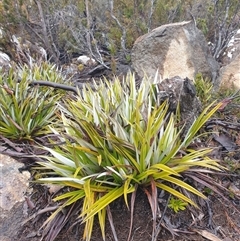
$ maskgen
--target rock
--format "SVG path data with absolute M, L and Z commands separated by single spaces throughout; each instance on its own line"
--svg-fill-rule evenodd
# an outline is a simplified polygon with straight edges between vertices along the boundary
M 77 62 L 86 66 L 91 66 L 96 64 L 96 60 L 85 55 L 81 55 L 83 56 L 80 56 L 77 58 Z
M 72 77 L 73 75 L 79 71 L 79 68 L 77 64 L 71 63 L 70 64 L 66 64 L 62 65 L 62 73 L 65 77 L 66 76 L 67 79 Z
M 17 233 L 18 229 L 23 221 L 25 220 L 27 213 L 24 203 L 25 198 L 24 197 L 29 187 L 28 182 L 29 184 L 30 173 L 25 171 L 22 173 L 19 172 L 18 168 L 20 168 L 24 165 L 7 156 L 0 154 L 0 168 L 1 172 L 0 187 L 0 201 L 1 199 L 0 206 L 0 240 L 13 240 L 13 238 L 17 237 Z
M 230 63 L 222 68 L 221 67 L 219 79 L 220 87 L 226 88 L 230 88 L 234 87 L 236 88 L 240 88 L 240 51 L 239 54 L 233 59 L 232 59 Z
M 0 27 L 0 39 L 3 39 L 4 33 L 3 29 Z
M 11 65 L 10 61 L 11 61 L 9 56 L 5 53 L 1 51 L 0 52 L 0 69 L 3 67 L 11 67 Z
M 220 88 L 230 88 L 234 87 L 236 88 L 240 88 L 240 29 L 239 29 L 229 42 L 228 46 L 224 53 L 223 57 L 221 60 L 223 66 L 220 70 L 219 80 L 218 81 L 220 84 Z
M 144 73 L 148 76 L 153 78 L 157 70 L 159 75 L 162 79 L 171 78 L 175 76 L 179 76 L 183 78 L 187 77 L 194 80 L 195 75 L 199 73 L 215 82 L 217 78 L 219 67 L 218 63 L 212 57 L 208 48 L 207 43 L 201 31 L 197 29 L 194 23 L 190 21 L 183 22 L 163 25 L 140 37 L 135 41 L 131 55 L 132 65 L 134 69 L 140 77 L 144 77 Z
M 181 120 L 185 125 L 183 133 L 185 133 L 193 122 L 199 115 L 201 111 L 201 104 L 200 100 L 196 97 L 196 90 L 194 85 L 192 81 L 188 78 L 184 79 L 178 76 L 169 79 L 165 79 L 157 84 L 157 89 L 158 103 L 160 103 L 167 99 L 169 103 L 169 111 L 176 113 L 176 110 L 179 102 L 180 106 Z

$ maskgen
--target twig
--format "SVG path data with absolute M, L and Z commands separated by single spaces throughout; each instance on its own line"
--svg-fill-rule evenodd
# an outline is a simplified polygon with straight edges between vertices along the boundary
M 114 1 L 112 0 L 110 2 L 110 14 L 111 16 L 115 21 L 120 28 L 122 32 L 121 41 L 121 46 L 125 55 L 126 55 L 126 44 L 125 46 L 126 40 L 126 31 L 125 29 L 121 24 L 117 18 L 113 13 L 113 9 Z
M 167 200 L 165 207 L 161 216 L 161 218 L 158 223 L 156 228 L 155 235 L 152 241 L 157 241 L 158 236 L 161 229 L 161 227 L 160 227 L 162 223 L 164 216 L 167 210 L 168 206 L 171 196 L 171 194 L 170 194 Z
M 21 227 L 22 226 L 32 219 L 36 217 L 41 214 L 48 212 L 54 211 L 60 207 L 56 206 L 53 206 L 55 207 L 47 207 L 38 211 L 39 212 L 35 213 L 28 218 L 24 221 L 21 223 Z
M 68 91 L 74 92 L 75 94 L 79 95 L 79 93 L 78 88 L 71 86 L 63 84 L 61 84 L 49 81 L 45 81 L 37 80 L 39 81 L 34 81 L 30 82 L 29 86 L 30 85 L 34 85 L 47 86 L 52 87 L 58 89 L 62 89 Z M 81 89 L 81 86 L 80 87 Z
M 108 218 L 111 228 L 114 238 L 115 241 L 119 241 L 118 240 L 115 228 L 113 222 L 112 214 L 110 209 L 109 204 L 106 209 L 107 209 L 107 212 Z
M 227 218 L 227 220 L 231 227 L 239 234 L 240 234 L 240 230 L 237 225 L 236 225 L 234 221 L 231 220 L 233 219 L 231 219 L 226 211 L 224 211 Z
M 149 15 L 148 20 L 148 24 L 147 27 L 149 33 L 151 29 L 152 20 L 153 12 L 154 12 L 154 8 L 155 0 L 151 0 L 150 12 Z
M 93 41 L 92 42 L 94 43 L 95 49 L 99 57 L 99 59 L 95 56 L 91 50 L 90 49 L 91 53 L 91 54 L 95 60 L 107 69 L 109 69 L 111 68 L 107 66 L 104 62 L 101 54 L 97 45 L 97 42 L 92 32 L 93 31 L 90 31 L 90 35 Z
M 209 199 L 207 199 L 205 200 L 207 207 L 209 217 L 208 218 L 208 222 L 207 226 L 212 229 L 213 228 L 212 221 L 213 213 L 210 206 L 209 201 Z
M 1 135 L 0 134 L 0 139 L 1 139 L 7 144 L 11 147 L 16 151 L 18 152 L 22 152 L 23 150 L 23 149 L 19 147 L 14 143 L 10 140 Z
M 219 120 L 221 119 L 214 119 L 207 121 L 206 126 L 207 130 L 208 129 L 212 128 L 213 125 L 222 126 L 226 128 L 238 131 L 240 131 L 240 125 L 239 123 L 235 123 Z
M 137 183 L 135 186 L 135 190 L 132 194 L 131 199 L 131 217 L 130 224 L 129 233 L 127 241 L 130 241 L 132 230 L 133 224 L 133 220 L 134 206 L 136 197 Z

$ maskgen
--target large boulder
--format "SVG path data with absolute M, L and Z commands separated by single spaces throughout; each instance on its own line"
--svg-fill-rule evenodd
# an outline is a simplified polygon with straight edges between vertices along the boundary
M 176 76 L 179 76 L 183 78 L 187 77 L 193 79 L 199 73 L 215 82 L 217 79 L 219 68 L 218 64 L 211 55 L 206 41 L 201 31 L 195 26 L 194 22 L 188 21 L 163 25 L 140 37 L 135 42 L 131 53 L 132 66 L 139 76 L 143 78 L 144 74 L 150 77 L 154 77 L 157 70 L 159 75 L 162 79 L 169 78 Z

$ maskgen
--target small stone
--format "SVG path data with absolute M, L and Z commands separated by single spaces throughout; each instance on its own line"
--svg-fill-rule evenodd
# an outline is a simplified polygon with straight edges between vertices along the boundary
M 80 56 L 77 58 L 77 62 L 86 66 L 91 66 L 96 64 L 96 60 L 85 55 L 81 55 L 83 56 Z

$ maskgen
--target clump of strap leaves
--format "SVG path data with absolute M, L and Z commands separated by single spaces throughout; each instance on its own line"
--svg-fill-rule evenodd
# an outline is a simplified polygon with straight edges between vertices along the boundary
M 200 197 L 205 198 L 202 193 L 184 181 L 183 176 L 186 171 L 190 176 L 211 170 L 219 171 L 221 168 L 217 161 L 211 159 L 208 155 L 212 150 L 208 148 L 199 148 L 195 150 L 189 146 L 199 135 L 199 130 L 221 105 L 212 104 L 206 107 L 183 136 L 181 134 L 184 127 L 178 125 L 179 116 L 174 113 L 168 113 L 168 102 L 158 103 L 156 95 L 156 85 L 152 84 L 146 79 L 141 82 L 140 87 L 136 87 L 134 76 L 129 74 L 123 82 L 116 78 L 113 82 L 105 80 L 92 87 L 85 85 L 75 98 L 69 98 L 58 103 L 63 129 L 56 128 L 51 124 L 50 130 L 59 137 L 64 145 L 55 145 L 51 148 L 42 147 L 51 154 L 40 157 L 45 160 L 39 162 L 39 169 L 45 176 L 39 179 L 39 183 L 55 184 L 66 187 L 61 194 L 53 198 L 59 206 L 41 227 L 45 229 L 44 236 L 48 241 L 55 239 L 66 220 L 60 225 L 56 220 L 68 208 L 80 202 L 81 208 L 76 209 L 70 208 L 71 212 L 77 212 L 79 221 L 86 226 L 83 236 L 84 240 L 91 241 L 94 219 L 98 219 L 102 234 L 103 241 L 105 239 L 105 222 L 108 217 L 116 241 L 117 239 L 109 205 L 122 196 L 131 212 L 132 219 L 136 194 L 139 187 L 145 190 L 152 211 L 153 225 L 152 237 L 154 241 L 157 236 L 157 200 L 158 190 L 164 190 L 179 199 L 194 206 L 198 205 L 181 190 L 192 193 Z M 128 240 L 131 240 L 131 224 Z M 128 203 L 128 195 L 131 195 L 131 202 Z
M 6 73 L 0 71 L 0 135 L 6 138 L 16 141 L 32 141 L 37 137 L 46 135 L 51 133 L 51 131 L 48 127 L 49 124 L 57 123 L 59 119 L 57 115 L 57 102 L 67 93 L 62 90 L 57 90 L 44 86 L 39 86 L 39 82 L 49 82 L 53 85 L 63 83 L 64 78 L 58 70 L 56 66 L 46 63 L 44 63 L 40 66 L 35 65 L 30 68 L 29 66 L 24 66 L 16 68 L 12 68 Z M 47 81 L 40 81 L 42 80 L 49 80 Z

